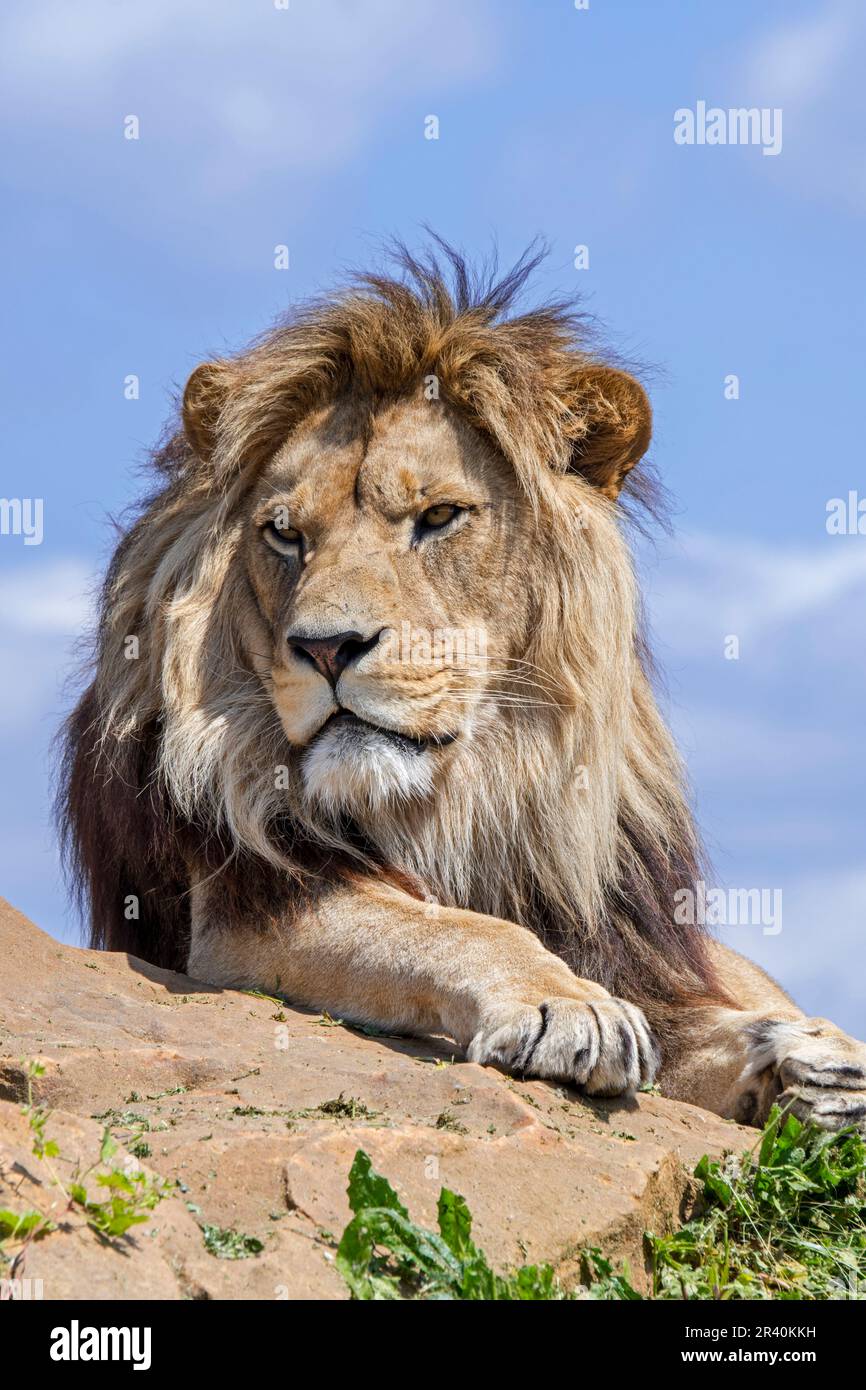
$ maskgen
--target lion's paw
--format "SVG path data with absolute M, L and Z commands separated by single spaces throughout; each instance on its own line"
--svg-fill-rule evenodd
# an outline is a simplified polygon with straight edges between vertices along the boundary
M 840 1032 L 823 1019 L 804 1019 L 793 1021 L 760 1020 L 748 1026 L 748 1060 L 741 1079 L 743 1087 L 736 1117 L 763 1124 L 773 1103 L 788 1109 L 803 1121 L 811 1121 L 824 1129 L 835 1130 L 853 1126 L 866 1130 L 866 1045 Z
M 653 1081 L 659 1065 L 658 1049 L 642 1011 L 630 1003 L 610 997 L 585 1001 L 555 996 L 536 1006 L 517 1002 L 497 1006 L 473 1038 L 467 1051 L 468 1060 L 481 1063 L 498 1063 L 512 1072 L 571 1083 L 593 1096 L 616 1096 L 632 1092 Z

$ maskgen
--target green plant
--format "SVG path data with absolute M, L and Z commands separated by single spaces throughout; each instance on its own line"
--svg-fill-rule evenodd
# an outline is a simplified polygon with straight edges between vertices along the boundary
M 338 1097 L 321 1103 L 317 1108 L 320 1113 L 332 1116 L 351 1119 L 362 1118 L 373 1118 L 377 1112 L 372 1111 L 361 1101 L 353 1097 L 346 1097 L 342 1091 Z
M 651 1277 L 650 1298 L 658 1300 L 777 1299 L 816 1300 L 866 1298 L 866 1141 L 853 1129 L 829 1135 L 775 1108 L 752 1150 L 713 1161 L 704 1155 L 694 1172 L 702 1187 L 697 1215 L 671 1236 L 645 1235 Z M 443 1188 L 439 1196 L 437 1234 L 414 1224 L 388 1181 L 373 1170 L 368 1154 L 359 1149 L 351 1168 L 348 1191 L 353 1217 L 345 1229 L 337 1251 L 337 1266 L 356 1299 L 377 1299 L 636 1300 L 644 1297 L 632 1285 L 628 1268 L 620 1273 L 598 1248 L 585 1249 L 581 1256 L 581 1288 L 567 1292 L 548 1265 L 526 1266 L 498 1276 L 471 1239 L 471 1216 L 463 1198 Z
M 44 1165 L 52 1185 L 58 1188 L 66 1200 L 68 1211 L 78 1210 L 84 1215 L 87 1225 L 102 1238 L 111 1239 L 121 1237 L 133 1226 L 147 1221 L 149 1212 L 168 1194 L 172 1186 L 168 1181 L 152 1177 L 129 1166 L 123 1170 L 111 1162 L 119 1147 L 108 1128 L 103 1130 L 98 1161 L 82 1171 L 80 1165 L 73 1165 L 71 1179 L 64 1180 L 58 1171 L 58 1164 L 67 1163 L 54 1139 L 47 1139 L 47 1125 L 52 1112 L 34 1100 L 34 1081 L 44 1074 L 45 1067 L 32 1060 L 27 1069 L 27 1102 L 20 1107 L 28 1122 L 33 1143 L 32 1152 Z M 8 1230 L 4 1217 L 13 1217 L 12 1213 L 0 1213 L 0 1239 L 11 1241 L 36 1238 L 54 1228 L 54 1224 L 39 1213 L 31 1212 L 19 1217 L 13 1231 Z M 99 1202 L 88 1193 L 88 1180 L 109 1194 Z M 96 1173 L 98 1165 L 108 1170 Z
M 206 1250 L 218 1259 L 244 1259 L 259 1255 L 265 1247 L 261 1239 L 230 1229 L 206 1224 L 201 1226 Z
M 853 1129 L 833 1135 L 803 1124 L 794 1116 L 775 1108 L 756 1147 L 738 1159 L 732 1156 L 712 1163 L 705 1155 L 694 1172 L 703 1184 L 704 1212 L 672 1236 L 648 1238 L 655 1298 L 824 1300 L 866 1297 L 866 1143 Z
M 612 1262 L 604 1256 L 597 1247 L 590 1247 L 582 1250 L 581 1261 L 582 1279 L 584 1284 L 589 1285 L 587 1296 L 599 1300 L 623 1301 L 642 1300 L 643 1296 L 631 1286 L 628 1269 L 621 1273 L 616 1272 Z
M 363 1150 L 357 1150 L 350 1172 L 348 1194 L 353 1217 L 342 1234 L 337 1253 L 336 1264 L 356 1300 L 385 1300 L 418 1298 L 436 1300 L 560 1300 L 572 1297 L 559 1284 L 550 1266 L 524 1266 L 505 1276 L 493 1272 L 485 1256 L 471 1241 L 472 1218 L 464 1199 L 443 1187 L 438 1200 L 438 1235 L 414 1224 L 388 1181 L 373 1170 L 371 1160 Z
M 6 1245 L 22 1247 L 55 1229 L 54 1223 L 37 1210 L 30 1210 L 18 1213 L 7 1209 L 0 1209 L 0 1260 L 5 1264 L 11 1263 L 11 1256 L 6 1253 Z
M 448 1110 L 444 1110 L 437 1117 L 435 1124 L 435 1128 L 442 1130 L 446 1130 L 455 1133 L 464 1135 L 468 1134 L 468 1129 Z
M 106 1173 L 94 1173 L 95 1164 L 69 1184 L 67 1195 L 71 1204 L 78 1207 L 84 1214 L 90 1227 L 101 1237 L 110 1239 L 124 1235 L 132 1226 L 146 1222 L 149 1214 L 172 1189 L 172 1184 L 166 1180 L 150 1177 L 140 1170 L 132 1169 L 122 1170 L 112 1165 Z M 106 1128 L 103 1132 L 99 1162 L 107 1167 L 119 1146 Z M 107 1190 L 109 1195 L 102 1201 L 97 1201 L 89 1196 L 86 1183 L 91 1174 L 96 1186 Z M 55 1176 L 55 1180 L 62 1189 L 62 1184 Z

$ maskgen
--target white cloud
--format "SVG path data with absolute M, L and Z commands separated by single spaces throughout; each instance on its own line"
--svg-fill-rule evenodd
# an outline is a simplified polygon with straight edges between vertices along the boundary
M 765 174 L 790 185 L 808 199 L 827 198 L 860 213 L 866 212 L 866 87 L 863 82 L 863 56 L 866 43 L 866 9 L 860 0 L 831 0 L 815 12 L 789 20 L 762 35 L 738 66 L 734 77 L 741 102 L 783 108 L 784 146 L 782 155 Z
M 3 27 L 4 37 L 17 57 L 16 65 L 22 77 L 39 69 L 51 78 L 61 75 L 66 82 L 74 71 L 90 79 L 97 77 L 108 67 L 121 61 L 140 45 L 159 36 L 170 20 L 172 6 L 169 0 L 153 0 L 147 5 L 119 4 L 114 0 L 90 0 L 73 8 L 59 0 L 48 3 L 36 6 L 21 4 L 7 6 Z M 203 20 L 206 3 L 187 0 L 186 14 L 189 19 Z
M 416 119 L 420 143 L 423 119 L 454 84 L 487 71 L 497 54 L 497 25 L 488 0 L 469 8 L 456 0 L 438 0 L 437 5 L 407 5 L 400 0 L 292 0 L 287 10 L 235 0 L 147 0 L 146 4 L 93 0 L 71 6 L 64 0 L 43 0 L 38 6 L 20 2 L 6 7 L 1 29 L 3 104 L 10 115 L 26 111 L 28 126 L 52 127 L 59 119 L 91 137 L 82 143 L 82 157 L 92 159 L 96 135 L 100 159 L 112 159 L 104 143 L 114 129 L 121 148 L 121 122 L 125 114 L 135 113 L 141 121 L 140 149 L 166 150 L 174 157 L 159 168 L 160 180 L 179 179 L 184 187 L 227 196 L 261 173 L 303 171 L 308 179 L 319 179 L 347 160 L 372 137 L 376 126 L 411 98 L 420 103 Z
M 32 637 L 47 635 L 75 635 L 87 625 L 92 615 L 92 601 L 90 596 L 94 581 L 90 569 L 79 561 L 71 559 L 41 565 L 35 562 L 25 568 L 0 571 L 0 634 L 16 633 Z
M 0 685 L 0 732 L 13 740 L 6 751 L 6 760 L 20 749 L 19 740 L 36 727 L 54 728 L 68 702 L 63 691 L 73 663 L 73 645 L 90 623 L 93 613 L 91 596 L 94 580 L 90 569 L 75 559 L 41 563 L 41 557 L 31 557 L 27 566 L 0 572 L 0 662 L 5 676 Z
M 815 101 L 829 89 L 843 60 L 852 31 L 857 29 L 859 15 L 853 5 L 847 2 L 833 4 L 816 13 L 791 21 L 762 36 L 747 59 L 747 77 L 753 87 L 764 85 L 771 94 L 773 102 L 792 105 Z
M 659 575 L 649 574 L 653 616 L 662 635 L 684 648 L 689 642 L 699 646 L 711 642 L 719 646 L 723 634 L 733 633 L 753 641 L 792 623 L 799 623 L 834 609 L 845 599 L 866 590 L 866 541 L 859 537 L 828 537 L 824 544 L 810 547 L 775 546 L 747 539 L 695 534 L 680 539 L 677 555 L 669 557 Z
M 664 703 L 689 769 L 702 824 L 717 862 L 808 866 L 814 872 L 852 855 L 858 842 L 855 826 L 862 815 L 862 711 L 866 704 L 866 537 L 827 537 L 823 544 L 798 548 L 716 536 L 690 536 L 651 567 L 645 584 L 653 643 L 664 682 Z M 729 659 L 731 636 L 738 640 L 737 659 Z

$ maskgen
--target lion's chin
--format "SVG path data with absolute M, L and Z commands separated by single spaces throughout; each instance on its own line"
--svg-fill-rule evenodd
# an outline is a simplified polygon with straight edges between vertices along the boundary
M 423 798 L 431 794 L 433 783 L 433 755 L 429 748 L 411 738 L 376 727 L 350 714 L 343 713 L 330 720 L 309 746 L 301 762 L 306 797 L 332 812 L 361 813 L 392 802 Z

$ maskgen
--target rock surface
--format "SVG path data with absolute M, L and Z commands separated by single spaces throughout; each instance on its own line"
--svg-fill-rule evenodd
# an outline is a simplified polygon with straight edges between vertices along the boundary
M 348 1296 L 333 1263 L 334 1245 L 349 1216 L 345 1185 L 354 1152 L 363 1147 L 400 1193 L 414 1219 L 433 1225 L 441 1185 L 464 1194 L 474 1215 L 474 1237 L 499 1269 L 527 1260 L 552 1262 L 566 1283 L 578 1277 L 581 1248 L 593 1244 L 628 1264 L 638 1286 L 644 1278 L 642 1232 L 668 1230 L 681 1221 L 692 1190 L 688 1175 L 702 1154 L 747 1148 L 755 1134 L 700 1110 L 645 1093 L 630 1102 L 591 1102 L 543 1082 L 519 1082 L 489 1068 L 463 1062 L 448 1041 L 375 1036 L 264 997 L 216 989 L 121 954 L 99 953 L 60 945 L 0 899 L 0 1210 L 36 1209 L 51 1216 L 58 1228 L 29 1243 L 13 1269 L 0 1266 L 0 1275 L 41 1281 L 45 1298 L 228 1299 L 334 1299 Z M 50 1163 L 63 1183 L 96 1163 L 106 1124 L 122 1146 L 111 1166 L 125 1161 L 177 1184 L 145 1222 L 114 1241 L 101 1240 L 73 1210 L 39 1158 L 21 1104 L 27 1100 L 29 1060 L 45 1066 L 33 1083 L 34 1098 L 52 1110 L 45 1132 L 61 1151 Z M 218 1258 L 204 1245 L 203 1225 L 236 1231 L 262 1241 L 263 1251 L 247 1259 Z

